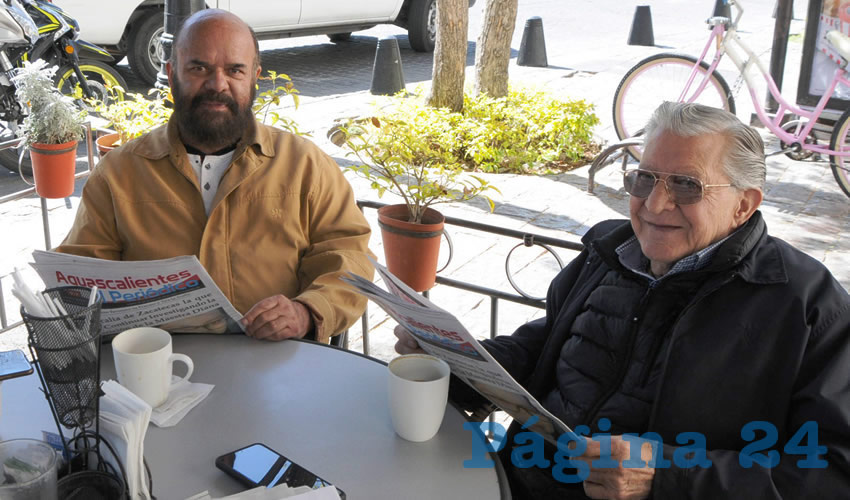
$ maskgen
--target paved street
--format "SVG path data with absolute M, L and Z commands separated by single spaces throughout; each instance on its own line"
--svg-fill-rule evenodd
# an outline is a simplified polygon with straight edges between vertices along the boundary
M 668 0 L 651 3 L 656 47 L 638 47 L 626 45 L 636 3 L 607 1 L 520 0 L 520 10 L 512 45 L 514 52 L 510 68 L 512 84 L 536 85 L 565 98 L 582 98 L 594 103 L 602 123 L 595 132 L 600 143 L 617 140 L 611 127 L 611 100 L 622 75 L 640 59 L 662 51 L 699 52 L 708 33 L 703 22 L 712 12 L 714 1 Z M 331 44 L 325 36 L 262 42 L 264 68 L 289 74 L 302 95 L 302 106 L 291 114 L 340 165 L 349 162 L 343 150 L 330 143 L 324 135 L 336 119 L 366 114 L 383 100 L 369 94 L 372 64 L 377 40 L 386 35 L 399 37 L 405 77 L 409 90 L 429 81 L 432 62 L 431 56 L 412 52 L 402 29 L 384 26 L 356 34 L 349 43 Z M 491 224 L 576 241 L 593 224 L 604 219 L 628 217 L 628 198 L 622 188 L 618 164 L 597 173 L 595 194 L 586 193 L 588 166 L 557 175 L 534 177 L 490 174 L 486 178 L 499 187 L 494 214 L 489 213 L 481 201 L 446 206 L 444 214 Z M 770 232 L 785 239 L 827 265 L 845 287 L 850 289 L 850 259 L 846 251 L 850 229 L 850 201 L 835 183 L 827 161 L 794 162 L 781 155 L 768 158 L 768 185 L 763 210 Z M 456 253 L 443 275 L 511 292 L 505 273 L 505 257 L 518 241 L 450 227 Z M 38 198 L 30 198 L 0 205 L 4 240 L 0 254 L 0 277 L 25 264 L 32 249 L 44 247 Z M 437 285 L 430 298 L 457 315 L 472 333 L 483 337 L 489 333 L 490 299 Z M 518 282 L 531 295 L 542 296 L 558 265 L 544 249 L 518 249 L 510 261 Z M 767 64 L 773 29 L 773 0 L 747 0 L 741 33 Z M 527 68 L 515 66 L 524 24 L 531 15 L 543 17 L 549 68 Z M 800 63 L 804 6 L 797 6 L 785 74 L 785 95 L 794 97 Z M 382 359 L 392 358 L 392 323 L 372 307 L 370 311 L 370 353 Z M 67 231 L 78 203 L 80 183 L 68 206 L 62 199 L 49 201 L 52 243 L 57 244 Z M 515 327 L 541 314 L 537 309 L 503 303 L 499 305 L 499 333 L 510 333 Z M 467 81 L 472 82 L 475 41 L 481 24 L 482 0 L 471 11 Z M 23 344 L 25 335 L 21 328 L 0 335 L 0 350 Z M 752 108 L 745 89 L 736 94 L 739 116 L 748 121 Z M 378 199 L 364 181 L 351 178 L 358 199 Z M 22 188 L 10 173 L 0 176 L 0 195 Z M 8 278 L 2 282 L 11 321 L 17 319 L 17 306 L 8 293 Z M 125 65 L 120 68 L 134 90 L 143 90 Z M 352 332 L 352 349 L 363 349 L 358 325 Z M 724 66 L 720 69 L 731 85 L 737 80 L 733 68 Z M 373 234 L 372 249 L 381 256 L 380 237 Z M 776 141 L 765 133 L 771 151 L 777 148 Z M 573 256 L 570 251 L 558 251 L 566 262 Z M 373 210 L 366 211 L 376 229 Z

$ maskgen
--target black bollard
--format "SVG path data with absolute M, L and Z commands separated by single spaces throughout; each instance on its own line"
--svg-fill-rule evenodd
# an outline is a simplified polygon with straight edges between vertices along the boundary
M 405 88 L 405 82 L 403 72 L 400 52 L 397 39 L 390 36 L 379 39 L 377 46 L 375 58 L 373 66 L 373 72 L 370 92 L 374 95 L 392 95 Z
M 731 19 L 731 8 L 725 0 L 716 0 L 712 16 L 715 17 L 725 17 Z
M 650 6 L 645 5 L 643 6 L 637 6 L 635 12 L 631 29 L 628 40 L 628 45 L 654 46 L 654 38 Z
M 542 20 L 538 15 L 527 19 L 525 26 L 521 42 L 517 63 L 518 66 L 544 67 L 548 67 L 543 28 Z

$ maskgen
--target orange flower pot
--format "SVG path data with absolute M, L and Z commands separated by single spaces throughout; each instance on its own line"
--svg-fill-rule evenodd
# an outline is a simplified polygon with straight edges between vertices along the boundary
M 43 198 L 64 198 L 70 196 L 74 191 L 77 141 L 71 141 L 61 144 L 31 144 L 30 149 L 36 193 Z
M 428 208 L 423 217 L 423 224 L 409 223 L 407 205 L 391 205 L 382 207 L 378 211 L 378 218 L 388 270 L 417 292 L 421 292 L 430 289 L 435 283 L 439 252 L 445 217 L 436 210 Z
M 110 151 L 118 147 L 114 144 L 118 142 L 120 137 L 118 133 L 108 133 L 100 136 L 96 138 L 96 143 L 98 150 L 100 156 L 102 157 Z

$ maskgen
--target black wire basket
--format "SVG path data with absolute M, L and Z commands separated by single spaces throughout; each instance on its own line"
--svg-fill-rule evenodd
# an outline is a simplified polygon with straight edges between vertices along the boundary
M 38 371 L 55 418 L 68 429 L 84 429 L 90 427 L 97 419 L 100 390 L 99 385 L 99 353 L 101 330 L 100 314 L 102 302 L 96 299 L 92 305 L 88 304 L 91 290 L 84 287 L 61 287 L 47 290 L 43 292 L 52 299 L 56 299 L 67 314 L 54 317 L 42 317 L 30 315 L 22 306 L 21 314 L 29 334 L 28 342 L 34 363 Z
M 90 300 L 91 288 L 68 286 L 45 290 L 44 294 L 59 305 L 60 315 L 53 317 L 40 317 L 29 314 L 22 305 L 21 316 L 28 331 L 28 343 L 33 361 L 65 448 L 68 460 L 66 475 L 59 480 L 60 498 L 70 499 L 127 498 L 127 484 L 124 467 L 111 444 L 99 434 L 99 398 L 103 394 L 100 388 L 101 301 L 96 298 Z M 106 446 L 118 464 L 118 470 L 104 459 L 101 453 L 101 444 Z M 63 426 L 70 431 L 70 438 L 66 438 Z

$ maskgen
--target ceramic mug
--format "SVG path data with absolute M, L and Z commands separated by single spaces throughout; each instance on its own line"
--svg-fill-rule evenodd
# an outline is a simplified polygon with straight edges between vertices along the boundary
M 422 442 L 431 439 L 440 428 L 444 415 L 447 402 L 450 371 L 449 365 L 444 361 L 432 356 L 423 354 L 412 354 L 397 357 L 388 364 L 389 405 L 393 427 L 399 436 L 409 441 Z
M 119 383 L 155 408 L 166 401 L 171 385 L 173 361 L 180 361 L 186 364 L 188 373 L 180 380 L 188 380 L 193 372 L 193 362 L 187 355 L 172 353 L 172 343 L 171 336 L 166 330 L 150 327 L 143 327 L 127 330 L 114 337 L 112 345 L 115 367 Z

